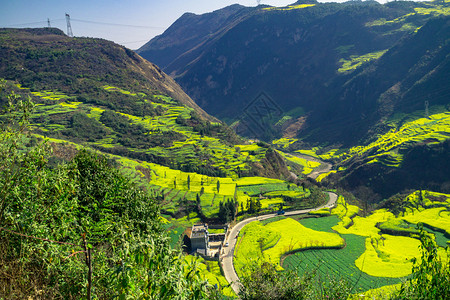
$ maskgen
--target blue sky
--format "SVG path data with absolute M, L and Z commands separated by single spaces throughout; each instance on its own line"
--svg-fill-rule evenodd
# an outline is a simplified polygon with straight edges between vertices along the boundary
M 51 26 L 61 28 L 65 33 L 67 28 L 65 18 L 65 12 L 71 16 L 71 25 L 74 36 L 96 37 L 111 40 L 132 49 L 137 49 L 156 35 L 160 34 L 185 12 L 190 12 L 198 14 L 209 12 L 236 3 L 247 6 L 257 6 L 257 0 L 157 0 L 71 0 L 1 0 L 0 19 L 0 27 L 42 27 L 47 26 L 47 19 L 50 19 Z M 284 6 L 295 2 L 297 0 L 261 0 L 260 3 L 275 6 Z

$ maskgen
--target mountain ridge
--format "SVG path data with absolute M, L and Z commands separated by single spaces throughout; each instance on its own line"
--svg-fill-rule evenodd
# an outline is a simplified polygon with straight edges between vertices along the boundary
M 128 75 L 135 80 L 138 78 L 144 82 L 151 89 L 159 90 L 186 105 L 195 109 L 204 119 L 218 122 L 218 120 L 205 113 L 181 88 L 171 77 L 167 75 L 156 65 L 144 59 L 134 52 L 124 47 L 105 40 L 88 38 L 86 41 L 91 41 L 92 47 L 91 52 L 95 52 L 105 60 L 110 60 L 110 65 L 122 66 L 129 63 L 130 70 Z M 6 79 L 20 79 L 32 77 L 39 72 L 44 72 L 51 73 L 52 69 L 48 67 L 43 68 L 35 64 L 21 66 L 21 62 L 17 58 L 33 58 L 34 55 L 38 59 L 47 60 L 52 60 L 53 68 L 60 67 L 65 73 L 79 78 L 84 77 L 90 73 L 93 75 L 92 71 L 87 68 L 80 69 L 70 68 L 63 66 L 64 54 L 58 53 L 52 57 L 39 52 L 33 53 L 33 50 L 25 50 L 27 53 L 21 53 L 20 49 L 4 47 L 1 51 L 3 56 L 0 59 L 0 71 Z M 75 44 L 81 39 L 67 37 L 63 32 L 55 28 L 41 28 L 39 29 L 0 29 L 0 34 L 3 38 L 3 42 L 9 42 L 8 34 L 12 34 L 17 41 L 27 41 L 30 43 L 34 43 L 36 47 L 45 46 L 51 48 L 48 43 L 55 42 L 61 45 L 67 43 L 66 47 L 70 54 L 65 58 L 70 59 L 74 49 L 83 46 Z M 103 79 L 115 78 L 111 68 L 105 66 L 100 58 L 97 61 L 91 60 L 93 69 L 104 69 L 107 74 Z M 16 51 L 17 57 L 15 59 L 9 51 Z M 58 65 L 58 57 L 63 57 L 61 60 L 61 65 Z M 101 44 L 103 49 L 99 48 L 96 41 Z M 64 89 L 66 85 L 62 84 L 60 88 Z M 68 84 L 67 89 L 72 88 Z M 111 58 L 115 58 L 113 63 Z M 107 48 L 111 51 L 109 54 Z M 24 74 L 27 72 L 32 74 Z
M 156 37 L 141 47 L 135 52 L 148 56 L 155 56 L 155 63 L 159 65 L 163 68 L 168 68 L 170 73 L 170 61 L 164 58 L 174 56 L 185 61 L 190 58 L 183 59 L 183 56 L 189 56 L 189 52 L 195 52 L 195 49 L 200 47 L 204 44 L 208 42 L 210 35 L 214 35 L 221 34 L 223 27 L 227 27 L 229 23 L 246 17 L 247 12 L 251 10 L 241 5 L 235 4 L 225 8 L 203 15 L 198 15 L 191 13 L 185 13 L 171 26 L 166 31 L 168 35 L 163 34 Z M 201 27 L 201 30 L 191 30 L 193 23 Z M 158 45 L 162 49 L 158 51 L 153 50 L 154 44 Z M 172 34 L 177 38 L 171 39 Z M 179 49 L 176 47 L 181 45 Z
M 208 115 L 193 102 L 170 77 L 154 64 L 147 61 L 129 49 L 101 39 L 67 37 L 60 30 L 45 29 L 0 29 L 0 77 L 8 80 L 8 90 L 33 99 L 38 104 L 31 121 L 35 133 L 41 136 L 74 142 L 103 152 L 157 164 L 174 169 L 220 177 L 229 176 L 261 175 L 271 177 L 289 177 L 289 172 L 277 153 L 268 153 L 268 147 L 262 147 L 247 156 L 240 155 L 240 148 L 235 146 L 245 142 L 220 121 Z M 3 103 L 8 99 L 2 98 Z
M 245 18 L 237 24 L 226 23 L 226 32 L 222 35 L 208 36 L 208 43 L 192 49 L 186 48 L 185 56 L 190 56 L 190 60 L 179 60 L 183 55 L 173 56 L 169 53 L 159 53 L 157 41 L 169 37 L 178 23 L 172 25 L 170 30 L 146 44 L 146 49 L 153 47 L 154 57 L 148 56 L 149 52 L 137 51 L 149 60 L 164 55 L 166 60 L 172 60 L 162 68 L 172 75 L 195 101 L 208 112 L 226 121 L 230 124 L 239 120 L 246 106 L 263 90 L 283 109 L 283 117 L 291 118 L 284 127 L 300 122 L 295 135 L 310 144 L 331 143 L 351 145 L 361 141 L 380 120 L 389 116 L 393 112 L 386 110 L 389 105 L 383 99 L 397 82 L 388 76 L 394 75 L 398 78 L 409 76 L 407 70 L 395 67 L 401 61 L 391 62 L 392 70 L 387 70 L 386 78 L 381 78 L 380 82 L 385 82 L 385 86 L 377 89 L 361 85 L 369 95 L 363 93 L 355 94 L 351 87 L 369 73 L 380 77 L 382 72 L 376 73 L 377 60 L 392 55 L 392 47 L 412 38 L 421 36 L 422 26 L 436 18 L 446 18 L 446 8 L 437 3 L 391 2 L 383 5 L 375 2 L 312 3 L 308 6 L 301 1 L 285 8 L 263 7 L 249 8 Z M 291 110 L 301 107 L 304 115 L 291 114 Z M 198 23 L 192 21 L 187 28 L 192 31 L 198 28 Z M 330 128 L 342 128 L 338 134 L 327 134 Z M 369 105 L 370 109 L 361 108 L 358 103 L 362 101 Z M 421 70 L 417 67 L 412 70 L 418 77 Z M 399 53 L 398 57 L 407 59 L 406 53 Z M 347 130 L 356 130 L 351 134 L 341 134 Z M 441 42 L 445 37 L 445 32 L 441 30 Z M 345 125 L 350 122 L 359 126 Z M 432 46 L 423 41 L 427 48 Z M 184 28 L 178 28 L 180 34 Z M 409 50 L 404 47 L 403 52 Z

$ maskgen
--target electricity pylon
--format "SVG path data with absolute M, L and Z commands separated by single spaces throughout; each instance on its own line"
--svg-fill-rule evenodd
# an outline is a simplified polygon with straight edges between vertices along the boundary
M 65 16 L 66 16 L 67 28 L 67 34 L 69 37 L 73 37 L 73 35 L 71 26 L 70 21 L 70 15 L 66 13 Z

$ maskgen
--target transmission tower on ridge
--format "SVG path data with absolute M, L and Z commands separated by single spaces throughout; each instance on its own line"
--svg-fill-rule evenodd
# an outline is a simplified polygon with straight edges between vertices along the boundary
M 70 21 L 70 15 L 66 13 L 65 16 L 66 16 L 67 28 L 67 34 L 69 37 L 73 37 L 73 35 L 71 26 Z
M 47 20 L 48 28 L 52 27 L 51 26 L 49 17 Z

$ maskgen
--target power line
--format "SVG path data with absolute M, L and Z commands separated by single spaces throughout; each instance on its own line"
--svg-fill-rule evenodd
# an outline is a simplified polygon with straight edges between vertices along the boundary
M 47 26 L 50 19 L 47 19 L 47 21 L 40 21 L 27 23 L 17 24 L 6 25 L 3 27 L 8 27 L 25 26 L 31 25 L 46 24 L 47 22 Z M 65 19 L 52 19 L 52 22 L 62 21 Z
M 140 28 L 155 29 L 159 30 L 162 29 L 166 29 L 163 27 L 148 26 L 138 25 L 125 24 L 111 23 L 101 22 L 84 20 L 76 19 L 71 18 L 73 19 L 70 20 L 77 22 L 87 23 L 103 25 L 116 26 L 127 27 Z
M 134 43 L 147 42 L 150 40 L 148 39 L 144 40 L 135 41 L 123 42 L 116 42 L 119 44 L 130 44 Z
M 22 26 L 35 25 L 40 24 L 44 24 L 47 22 L 45 21 L 40 21 L 38 22 L 25 23 L 19 24 L 14 24 L 4 26 L 6 27 L 11 27 Z
M 158 30 L 165 29 L 165 27 L 149 26 L 140 25 L 126 24 L 113 23 L 101 22 L 85 20 L 70 18 L 71 21 L 94 24 L 103 25 L 126 27 L 138 28 L 153 29 Z M 26 23 L 17 24 L 5 25 L 5 27 L 25 26 L 32 25 L 47 24 L 47 26 L 50 19 L 45 20 L 47 21 L 41 21 Z M 67 19 L 52 19 L 51 22 L 63 21 Z

